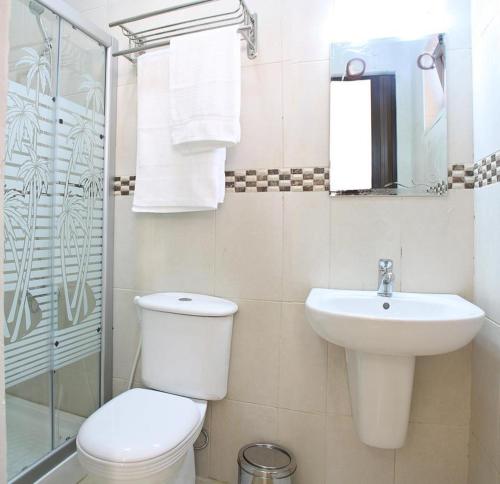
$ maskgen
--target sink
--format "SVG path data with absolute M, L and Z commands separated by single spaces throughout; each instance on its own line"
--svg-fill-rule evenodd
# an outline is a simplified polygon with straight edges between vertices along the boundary
M 363 442 L 372 446 L 389 449 L 401 448 L 405 441 L 409 418 L 416 356 L 441 354 L 456 350 L 468 344 L 479 331 L 484 319 L 484 311 L 457 295 L 441 294 L 393 293 L 392 297 L 381 297 L 374 291 L 339 290 L 315 288 L 311 290 L 305 305 L 307 319 L 317 334 L 328 341 L 346 348 L 347 367 L 353 417 L 358 434 Z

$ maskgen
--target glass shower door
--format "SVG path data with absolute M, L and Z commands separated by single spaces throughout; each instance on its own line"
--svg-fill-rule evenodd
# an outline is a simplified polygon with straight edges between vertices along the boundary
M 5 223 L 4 306 L 5 377 L 6 381 L 8 478 L 11 479 L 75 436 L 83 420 L 100 405 L 100 375 L 103 292 L 103 230 L 104 220 L 103 197 L 104 165 L 104 102 L 106 62 L 106 48 L 34 0 L 13 0 L 10 33 L 9 78 L 6 140 L 4 218 Z

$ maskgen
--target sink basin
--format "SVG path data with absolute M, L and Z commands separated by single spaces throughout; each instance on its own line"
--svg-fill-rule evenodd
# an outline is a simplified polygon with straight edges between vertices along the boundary
M 395 449 L 404 445 L 410 412 L 415 362 L 415 356 L 440 354 L 456 350 L 468 344 L 479 331 L 484 319 L 484 311 L 457 295 L 439 294 L 393 293 L 391 298 L 378 296 L 375 291 L 365 291 L 322 289 L 312 289 L 306 301 L 306 316 L 316 333 L 328 341 L 346 348 L 347 367 L 353 417 L 359 436 L 364 443 L 377 447 Z
M 312 289 L 306 302 L 306 312 L 311 325 L 320 336 L 331 342 L 344 347 L 357 350 L 392 355 L 434 355 L 456 350 L 468 344 L 478 332 L 483 322 L 484 311 L 457 295 L 439 294 L 394 293 L 391 298 L 379 297 L 376 292 L 326 289 Z

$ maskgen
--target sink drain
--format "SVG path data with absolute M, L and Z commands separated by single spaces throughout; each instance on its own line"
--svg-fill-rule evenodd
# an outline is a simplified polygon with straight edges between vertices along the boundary
M 390 308 L 390 304 L 386 302 L 387 303 L 383 303 L 383 308 L 386 310 Z

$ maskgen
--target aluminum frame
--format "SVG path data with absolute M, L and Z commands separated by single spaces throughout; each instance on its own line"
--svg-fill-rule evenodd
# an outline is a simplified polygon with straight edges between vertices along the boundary
M 113 260 L 114 230 L 114 203 L 113 184 L 115 164 L 116 129 L 117 68 L 118 60 L 112 54 L 118 50 L 118 41 L 108 33 L 96 26 L 75 9 L 62 0 L 36 0 L 43 6 L 103 46 L 106 52 L 105 95 L 105 134 L 104 173 L 105 181 L 103 199 L 104 216 L 103 233 L 103 299 L 101 331 L 100 405 L 112 398 L 113 305 Z M 9 484 L 31 484 L 42 477 L 76 450 L 76 438 L 73 438 L 50 452 L 9 482 Z

